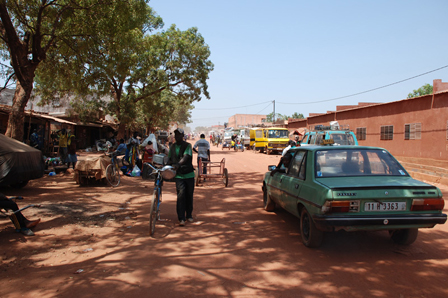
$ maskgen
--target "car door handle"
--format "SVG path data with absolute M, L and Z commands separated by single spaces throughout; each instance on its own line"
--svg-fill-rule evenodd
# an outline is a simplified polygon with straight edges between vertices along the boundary
M 295 189 L 298 189 L 300 185 L 298 184 L 296 184 L 295 187 Z
M 281 184 L 283 179 L 281 177 L 280 182 Z

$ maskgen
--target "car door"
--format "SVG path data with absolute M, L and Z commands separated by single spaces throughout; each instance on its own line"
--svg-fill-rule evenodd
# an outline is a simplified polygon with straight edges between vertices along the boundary
M 281 185 L 283 190 L 281 199 L 283 203 L 283 208 L 289 212 L 298 216 L 299 216 L 297 208 L 297 202 L 299 198 L 300 191 L 306 177 L 306 164 L 307 150 L 297 150 L 291 163 L 287 174 L 282 177 Z

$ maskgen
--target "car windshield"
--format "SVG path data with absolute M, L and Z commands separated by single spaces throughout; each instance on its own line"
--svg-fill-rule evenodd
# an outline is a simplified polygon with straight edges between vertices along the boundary
M 268 133 L 268 138 L 288 138 L 288 134 L 289 135 L 287 130 L 269 130 Z
M 332 133 L 329 138 L 334 140 L 334 144 L 343 145 L 355 145 L 355 141 L 354 140 L 353 135 L 352 135 L 348 133 Z
M 225 131 L 224 136 L 224 137 L 228 137 L 229 138 L 234 134 L 233 131 Z
M 315 176 L 318 178 L 333 177 L 356 176 L 409 176 L 405 170 L 386 150 L 378 149 L 341 149 L 339 150 L 324 150 L 316 151 L 315 160 Z

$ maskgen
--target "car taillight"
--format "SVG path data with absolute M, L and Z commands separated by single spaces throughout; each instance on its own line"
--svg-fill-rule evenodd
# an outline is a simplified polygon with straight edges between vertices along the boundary
M 359 212 L 359 208 L 360 202 L 359 200 L 353 200 L 347 201 L 343 200 L 345 201 L 326 201 L 324 205 L 322 207 L 322 212 L 325 213 L 335 213 L 354 212 Z
M 443 210 L 444 206 L 444 202 L 443 198 L 429 198 L 427 199 L 413 199 L 412 205 L 411 207 L 411 211 L 420 211 L 439 210 Z

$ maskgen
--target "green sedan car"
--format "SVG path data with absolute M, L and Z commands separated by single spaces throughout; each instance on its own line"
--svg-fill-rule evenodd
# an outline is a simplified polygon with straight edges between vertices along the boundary
M 387 150 L 375 147 L 357 146 L 306 146 L 289 150 L 277 167 L 271 166 L 265 175 L 262 186 L 265 211 L 273 211 L 277 205 L 286 210 L 300 219 L 300 232 L 303 243 L 308 247 L 318 247 L 322 243 L 324 232 L 343 230 L 349 231 L 372 230 L 388 230 L 394 242 L 401 244 L 411 244 L 416 240 L 419 228 L 431 228 L 438 224 L 445 224 L 448 215 L 442 213 L 444 202 L 441 191 L 436 187 L 412 178 L 400 164 Z

